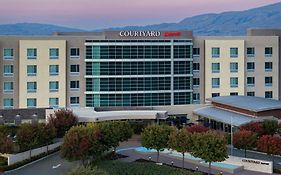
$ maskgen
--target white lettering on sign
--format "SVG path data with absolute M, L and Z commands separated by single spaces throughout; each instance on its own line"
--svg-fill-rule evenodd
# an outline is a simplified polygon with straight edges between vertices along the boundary
M 124 37 L 158 37 L 162 34 L 161 33 L 160 31 L 120 31 L 119 34 L 119 36 Z

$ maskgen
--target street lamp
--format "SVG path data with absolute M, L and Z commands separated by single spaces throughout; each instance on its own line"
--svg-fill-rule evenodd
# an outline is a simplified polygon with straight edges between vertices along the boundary
M 4 124 L 4 118 L 2 114 L 0 116 L 0 124 Z
M 32 124 L 34 124 L 38 123 L 38 118 L 37 113 L 34 113 L 32 116 Z
M 20 125 L 21 123 L 21 118 L 20 114 L 17 114 L 15 117 L 15 125 Z
M 233 118 L 231 115 L 231 154 L 233 157 Z

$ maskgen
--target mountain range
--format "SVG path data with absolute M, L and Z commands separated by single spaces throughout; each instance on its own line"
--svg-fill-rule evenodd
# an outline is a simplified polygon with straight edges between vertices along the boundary
M 235 11 L 225 12 L 217 14 L 213 13 L 208 14 L 204 14 L 186 18 L 177 23 L 164 23 L 152 25 L 140 26 L 131 26 L 111 28 L 96 30 L 85 30 L 65 27 L 47 24 L 29 23 L 24 23 L 10 24 L 0 25 L 0 35 L 49 35 L 55 32 L 73 32 L 92 31 L 115 30 L 193 30 L 195 36 L 196 35 L 245 35 L 248 28 L 281 28 L 281 3 L 277 3 L 269 5 L 243 11 Z

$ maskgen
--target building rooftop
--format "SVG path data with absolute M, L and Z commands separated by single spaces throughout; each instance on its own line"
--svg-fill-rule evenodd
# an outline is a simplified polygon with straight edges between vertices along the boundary
M 239 126 L 255 121 L 260 121 L 256 118 L 252 117 L 237 113 L 220 109 L 210 106 L 206 107 L 205 107 L 194 110 L 193 113 L 200 116 L 208 118 L 224 123 L 231 124 L 235 126 Z
M 217 103 L 234 107 L 251 111 L 258 112 L 264 111 L 277 109 L 281 109 L 281 101 L 277 100 L 270 99 L 266 99 L 261 97 L 247 96 L 219 96 L 221 97 L 216 97 L 208 99 L 209 101 Z

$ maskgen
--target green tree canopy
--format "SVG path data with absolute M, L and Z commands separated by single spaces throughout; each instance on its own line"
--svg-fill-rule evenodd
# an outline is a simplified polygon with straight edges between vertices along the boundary
M 203 133 L 199 133 L 195 134 L 192 136 L 193 142 L 192 150 L 191 154 L 196 157 L 198 157 L 204 160 L 209 163 L 209 175 L 211 172 L 211 163 L 214 162 L 219 162 L 223 161 L 228 157 L 227 150 L 227 146 L 225 138 L 221 136 L 209 131 L 210 132 Z
M 278 130 L 278 121 L 276 120 L 264 120 L 262 124 L 263 129 L 265 134 L 272 135 L 276 134 Z

